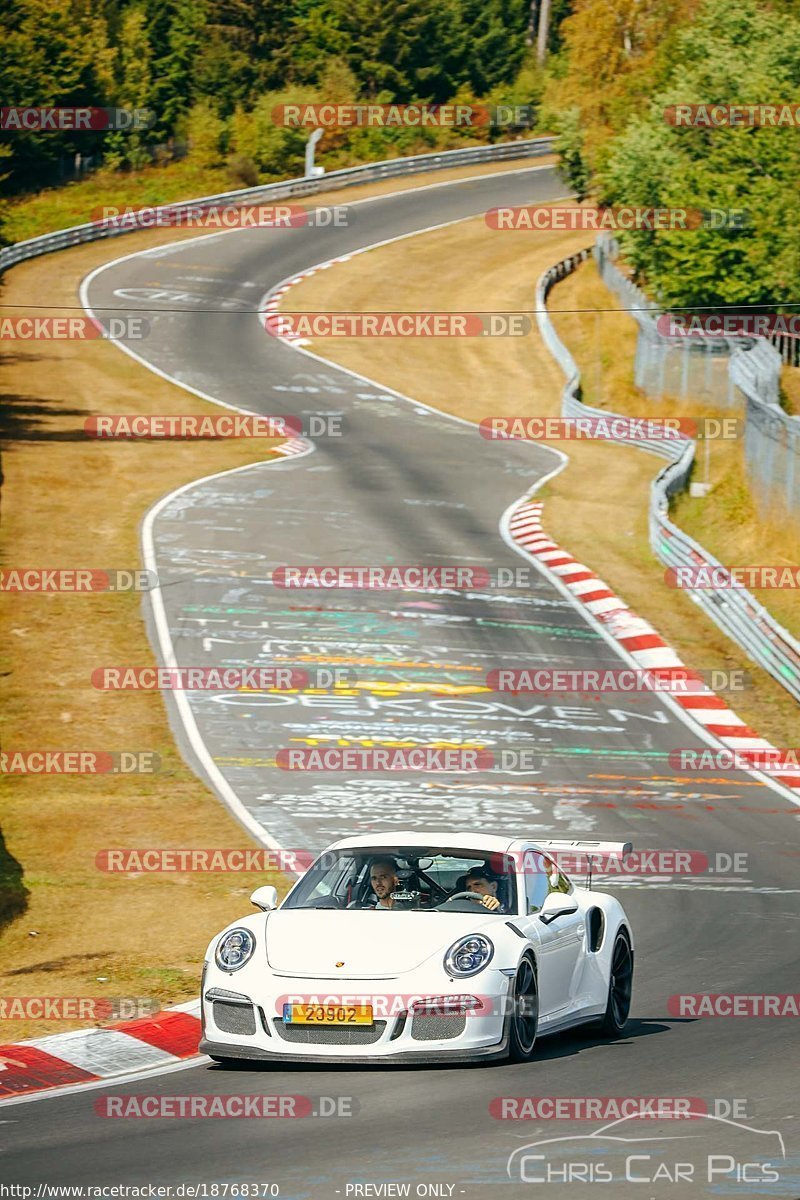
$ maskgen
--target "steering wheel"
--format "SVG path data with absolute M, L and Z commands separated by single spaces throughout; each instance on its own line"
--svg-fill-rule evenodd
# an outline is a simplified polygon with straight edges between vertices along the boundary
M 470 899 L 480 903 L 484 898 L 483 894 L 470 891 L 461 891 L 448 896 L 447 899 L 442 903 L 449 903 L 449 902 L 461 899 Z

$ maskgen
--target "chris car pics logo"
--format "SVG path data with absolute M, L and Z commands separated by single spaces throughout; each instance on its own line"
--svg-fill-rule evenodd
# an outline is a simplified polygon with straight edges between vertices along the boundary
M 743 1122 L 705 1112 L 694 1113 L 690 1131 L 678 1132 L 672 1120 L 664 1129 L 652 1119 L 642 1126 L 634 1116 L 611 1121 L 593 1132 L 538 1140 L 519 1147 L 510 1154 L 507 1164 L 507 1176 L 526 1184 L 637 1184 L 646 1189 L 647 1200 L 669 1200 L 677 1183 L 700 1189 L 709 1188 L 775 1194 L 771 1187 L 781 1182 L 786 1163 L 785 1143 L 779 1130 L 762 1130 Z

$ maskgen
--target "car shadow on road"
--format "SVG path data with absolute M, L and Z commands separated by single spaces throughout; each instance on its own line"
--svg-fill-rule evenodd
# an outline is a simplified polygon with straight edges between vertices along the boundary
M 394 1073 L 429 1071 L 486 1069 L 525 1066 L 507 1061 L 452 1063 L 443 1062 L 425 1063 L 393 1063 L 389 1060 L 377 1060 L 372 1063 L 335 1063 L 291 1061 L 283 1060 L 274 1062 L 242 1060 L 223 1064 L 212 1063 L 209 1069 L 215 1072 L 283 1072 L 303 1075 L 331 1072 L 348 1074 L 390 1070 Z M 674 1026 L 692 1023 L 698 1018 L 631 1018 L 623 1036 L 613 1039 L 597 1035 L 589 1028 L 580 1028 L 549 1036 L 537 1043 L 537 1054 L 531 1065 L 562 1058 L 569 1058 L 600 1046 L 624 1049 L 641 1038 L 671 1031 Z
M 602 1046 L 624 1048 L 641 1038 L 657 1034 L 670 1032 L 673 1026 L 694 1023 L 697 1018 L 630 1018 L 623 1035 L 617 1038 L 608 1038 L 596 1033 L 589 1027 L 578 1028 L 548 1037 L 542 1038 L 537 1044 L 536 1061 L 547 1061 L 574 1056 L 584 1051 Z

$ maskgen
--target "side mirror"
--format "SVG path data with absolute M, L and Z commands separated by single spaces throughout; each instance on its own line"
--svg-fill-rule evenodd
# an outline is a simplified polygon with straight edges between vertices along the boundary
M 550 892 L 546 898 L 538 915 L 540 920 L 548 925 L 560 917 L 573 914 L 578 911 L 578 902 L 571 896 L 558 892 Z
M 251 894 L 250 899 L 254 905 L 264 911 L 268 911 L 277 908 L 278 904 L 278 900 L 277 889 L 271 885 L 265 885 L 258 888 Z

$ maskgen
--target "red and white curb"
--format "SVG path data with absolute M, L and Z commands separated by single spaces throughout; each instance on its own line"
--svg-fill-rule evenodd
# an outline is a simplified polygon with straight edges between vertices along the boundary
M 309 450 L 310 443 L 302 437 L 293 437 L 272 450 L 275 456 L 288 457 L 304 454 Z
M 545 571 L 556 577 L 573 598 L 604 626 L 606 631 L 642 669 L 688 669 L 677 654 L 649 623 L 632 611 L 593 570 L 578 561 L 544 532 L 541 522 L 543 503 L 529 500 L 522 502 L 511 515 L 508 526 L 512 539 L 527 551 Z M 696 690 L 684 693 L 670 691 L 669 696 L 710 734 L 732 751 L 775 750 L 772 744 L 747 725 L 714 691 L 704 685 Z M 759 772 L 792 791 L 800 799 L 800 774 L 764 767 Z
M 13 1044 L 0 1045 L 0 1104 L 5 1099 L 76 1084 L 88 1084 L 151 1069 L 166 1068 L 198 1056 L 201 1031 L 199 999 L 152 1016 L 104 1028 L 80 1029 Z
M 349 261 L 352 255 L 344 255 L 320 263 L 283 281 L 274 291 L 270 292 L 259 315 L 266 330 L 283 341 L 296 346 L 311 345 L 312 339 L 286 332 L 280 318 L 280 310 L 285 294 L 294 286 L 328 268 Z

